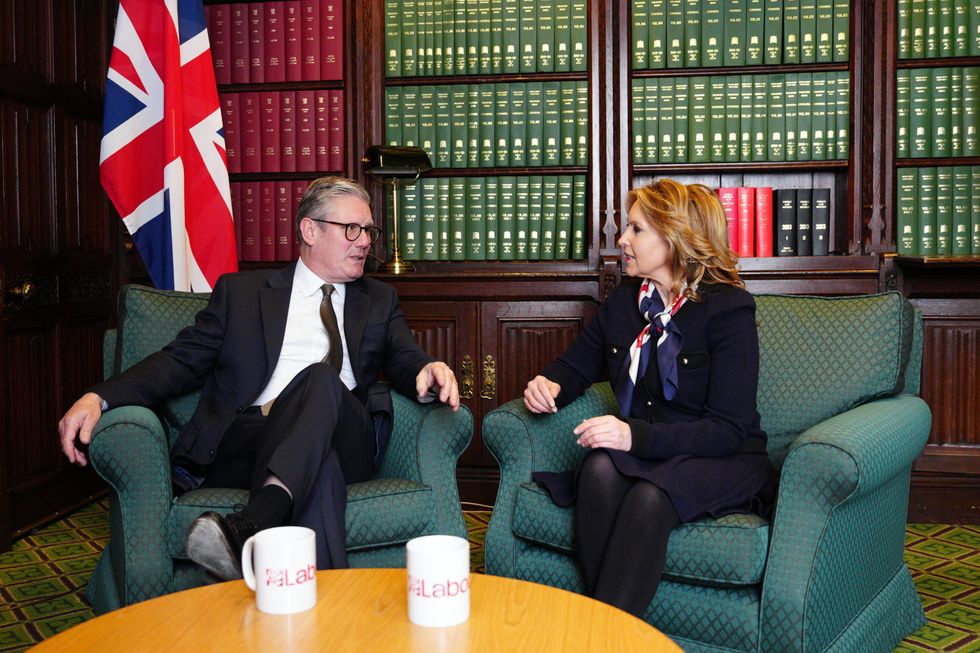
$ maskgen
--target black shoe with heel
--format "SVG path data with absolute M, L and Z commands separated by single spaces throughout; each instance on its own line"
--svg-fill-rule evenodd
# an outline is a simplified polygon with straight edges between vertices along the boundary
M 232 513 L 224 517 L 212 510 L 204 513 L 193 521 L 188 530 L 186 544 L 186 550 L 189 558 L 214 576 L 223 580 L 242 579 L 241 556 L 245 541 L 260 530 L 256 524 L 243 513 Z

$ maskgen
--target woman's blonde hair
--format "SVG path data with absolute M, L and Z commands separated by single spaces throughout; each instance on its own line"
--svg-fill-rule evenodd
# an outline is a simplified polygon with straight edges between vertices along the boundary
M 702 184 L 683 184 L 671 179 L 661 179 L 630 191 L 627 197 L 627 207 L 630 211 L 638 203 L 649 224 L 667 241 L 672 259 L 673 285 L 672 292 L 677 295 L 686 282 L 688 296 L 695 300 L 699 297 L 694 289 L 702 280 L 740 287 L 745 287 L 737 271 L 738 258 L 728 245 L 727 228 L 723 207 L 714 192 Z

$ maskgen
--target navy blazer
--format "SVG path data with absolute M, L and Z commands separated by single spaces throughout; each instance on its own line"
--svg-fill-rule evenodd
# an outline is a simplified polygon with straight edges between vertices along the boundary
M 282 269 L 245 272 L 223 275 L 216 284 L 206 308 L 197 314 L 194 324 L 183 329 L 170 344 L 125 371 L 91 388 L 112 407 L 131 405 L 155 407 L 172 398 L 202 388 L 201 397 L 194 414 L 179 435 L 171 453 L 174 460 L 205 466 L 212 462 L 221 439 L 238 414 L 251 407 L 272 376 L 283 344 L 295 263 Z M 415 397 L 415 378 L 423 366 L 435 360 L 420 349 L 402 314 L 393 286 L 365 277 L 346 284 L 344 328 L 348 352 L 357 385 L 352 391 L 374 417 L 387 417 L 378 431 L 376 462 L 380 461 L 390 435 L 392 406 L 387 384 L 378 382 L 379 372 L 403 395 Z
M 671 402 L 664 398 L 656 357 L 651 355 L 648 369 L 636 389 L 630 415 L 625 417 L 632 431 L 632 453 L 640 458 L 665 459 L 684 454 L 702 457 L 723 457 L 739 452 L 765 452 L 766 435 L 761 429 L 756 400 L 759 371 L 759 352 L 754 297 L 743 289 L 723 284 L 702 283 L 699 288 L 700 300 L 687 302 L 672 318 L 683 335 L 683 344 L 678 356 L 678 392 Z M 622 374 L 626 374 L 630 346 L 646 324 L 638 309 L 638 293 L 642 279 L 623 280 L 600 307 L 596 315 L 565 353 L 541 373 L 561 385 L 556 401 L 559 409 L 578 397 L 606 370 L 614 389 Z

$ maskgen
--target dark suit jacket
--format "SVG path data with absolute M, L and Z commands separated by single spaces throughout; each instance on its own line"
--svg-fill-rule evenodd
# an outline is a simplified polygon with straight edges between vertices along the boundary
M 651 356 L 648 368 L 636 390 L 630 415 L 625 417 L 632 430 L 632 453 L 640 458 L 664 459 L 683 454 L 706 457 L 726 456 L 738 452 L 764 452 L 766 436 L 761 429 L 756 404 L 759 369 L 759 352 L 754 299 L 746 290 L 726 285 L 701 283 L 700 289 L 701 301 L 688 301 L 673 318 L 684 338 L 678 358 L 678 393 L 671 402 L 664 399 L 656 356 Z M 641 279 L 627 279 L 603 302 L 594 318 L 562 356 L 541 373 L 562 386 L 556 405 L 563 407 L 575 399 L 606 369 L 614 389 L 625 368 L 630 346 L 645 324 L 638 310 L 637 298 Z
M 208 306 L 196 315 L 195 324 L 182 330 L 172 343 L 132 367 L 91 388 L 112 407 L 131 405 L 155 407 L 170 399 L 202 387 L 201 399 L 193 416 L 181 432 L 171 453 L 174 460 L 204 467 L 212 461 L 222 437 L 237 415 L 252 405 L 266 385 L 276 365 L 283 342 L 295 264 L 281 270 L 236 273 L 221 276 L 213 290 Z M 392 406 L 387 384 L 377 382 L 380 373 L 405 396 L 415 396 L 415 378 L 422 367 L 433 360 L 419 348 L 402 314 L 394 288 L 376 280 L 363 278 L 347 284 L 344 311 L 345 336 L 357 385 L 352 392 L 373 416 L 387 416 L 378 432 L 376 463 L 380 460 L 389 438 Z

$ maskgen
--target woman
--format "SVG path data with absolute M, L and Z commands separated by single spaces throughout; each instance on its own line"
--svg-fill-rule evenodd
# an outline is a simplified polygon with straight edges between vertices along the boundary
M 594 319 L 559 359 L 528 383 L 523 397 L 528 410 L 537 413 L 555 412 L 582 394 L 606 368 L 622 415 L 602 415 L 585 420 L 573 430 L 579 444 L 590 449 L 576 474 L 534 474 L 561 506 L 576 503 L 576 553 L 587 589 L 594 597 L 642 617 L 655 593 L 663 572 L 668 535 L 675 526 L 704 517 L 747 511 L 768 514 L 777 475 L 766 454 L 766 439 L 756 407 L 759 360 L 754 301 L 737 274 L 737 258 L 728 247 L 724 210 L 708 187 L 664 179 L 628 193 L 629 220 L 620 241 L 628 277 L 604 302 Z

